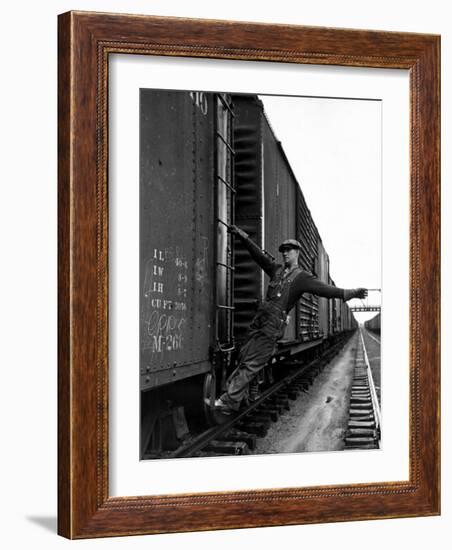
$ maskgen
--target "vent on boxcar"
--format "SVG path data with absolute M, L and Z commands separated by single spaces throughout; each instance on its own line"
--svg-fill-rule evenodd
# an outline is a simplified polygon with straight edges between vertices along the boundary
M 261 127 L 262 105 L 256 96 L 233 95 L 232 100 L 234 107 L 234 147 L 235 151 L 234 164 L 235 186 L 236 193 L 235 212 L 236 224 L 248 233 L 255 242 L 262 246 L 262 175 L 261 142 Z M 235 239 L 234 244 L 235 271 L 234 276 L 234 296 L 235 314 L 234 329 L 235 337 L 238 341 L 242 341 L 254 315 L 262 295 L 262 271 L 253 260 L 239 239 Z

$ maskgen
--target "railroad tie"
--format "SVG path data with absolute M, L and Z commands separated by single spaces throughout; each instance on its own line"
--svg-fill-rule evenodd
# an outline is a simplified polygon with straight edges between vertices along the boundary
M 263 437 L 267 434 L 268 428 L 267 423 L 257 422 L 253 422 L 245 420 L 242 420 L 237 423 L 238 428 L 242 431 L 248 432 L 249 433 L 254 434 L 259 437 Z
M 265 414 L 264 412 L 260 413 L 256 411 L 253 411 L 247 416 L 245 420 L 248 421 L 255 422 L 259 422 L 266 425 L 268 428 L 272 422 L 271 416 L 269 414 Z
M 281 409 L 279 409 L 275 407 L 271 407 L 264 404 L 264 405 L 259 406 L 256 410 L 257 413 L 262 413 L 269 416 L 272 421 L 276 422 L 279 417 Z
M 233 428 L 216 438 L 222 441 L 243 442 L 247 445 L 250 450 L 255 450 L 256 447 L 257 437 L 255 434 L 251 434 L 247 432 L 242 431 Z
M 355 355 L 355 365 L 350 397 L 349 419 L 344 439 L 345 449 L 375 449 L 379 448 L 379 435 L 377 430 L 373 407 L 372 399 L 367 370 L 368 368 L 365 360 L 364 351 L 361 341 L 358 338 L 358 343 Z
M 272 401 L 270 402 L 274 403 L 282 408 L 282 409 L 289 410 L 290 408 L 289 402 L 287 398 L 283 397 L 276 396 L 270 400 Z
M 247 444 L 243 441 L 227 441 L 211 440 L 205 450 L 210 453 L 217 453 L 225 455 L 243 455 L 250 454 L 250 450 Z

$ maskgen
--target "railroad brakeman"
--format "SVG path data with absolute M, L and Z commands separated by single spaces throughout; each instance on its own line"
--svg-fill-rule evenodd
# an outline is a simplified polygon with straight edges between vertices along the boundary
M 270 278 L 265 301 L 260 306 L 254 318 L 251 323 L 247 341 L 242 347 L 238 359 L 238 365 L 227 384 L 227 390 L 215 401 L 213 409 L 228 415 L 238 410 L 243 399 L 247 394 L 249 383 L 268 362 L 279 339 L 283 336 L 289 313 L 304 292 L 327 298 L 338 298 L 346 301 L 352 298 L 366 298 L 367 292 L 366 288 L 343 289 L 325 283 L 299 267 L 298 261 L 301 245 L 297 240 L 289 239 L 283 242 L 278 249 L 282 255 L 284 265 L 279 264 L 250 239 L 247 233 L 233 225 L 229 230 L 240 238 L 252 257 Z

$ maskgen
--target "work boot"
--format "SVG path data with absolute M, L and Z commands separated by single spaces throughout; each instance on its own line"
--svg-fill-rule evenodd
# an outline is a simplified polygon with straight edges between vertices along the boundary
M 210 404 L 210 399 L 206 398 L 205 401 L 206 405 L 208 405 L 213 410 L 217 412 L 221 412 L 223 414 L 227 414 L 229 415 L 234 413 L 235 412 L 228 404 L 223 401 L 221 397 L 217 399 L 216 399 L 212 407 L 211 402 Z

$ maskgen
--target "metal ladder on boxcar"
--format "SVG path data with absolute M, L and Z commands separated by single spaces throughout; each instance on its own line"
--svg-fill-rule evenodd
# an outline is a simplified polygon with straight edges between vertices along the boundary
M 216 263 L 215 280 L 216 284 L 215 301 L 215 346 L 211 372 L 206 375 L 204 383 L 204 397 L 212 403 L 216 397 L 218 383 L 216 379 L 218 371 L 222 372 L 220 386 L 226 378 L 226 372 L 232 361 L 232 356 L 235 349 L 234 332 L 234 256 L 232 237 L 228 230 L 235 220 L 234 156 L 233 129 L 233 121 L 234 115 L 229 95 L 220 93 L 216 95 L 215 130 L 215 173 L 216 251 Z M 204 411 L 208 419 L 210 414 L 208 406 Z
M 235 220 L 235 203 L 234 170 L 233 121 L 234 115 L 231 104 L 228 100 L 229 96 L 222 94 L 217 94 L 216 98 L 216 194 L 217 241 L 216 268 L 216 340 L 220 350 L 230 352 L 234 350 L 233 333 L 233 313 L 235 309 L 233 302 L 233 290 L 234 258 L 232 243 L 232 237 L 228 230 Z

